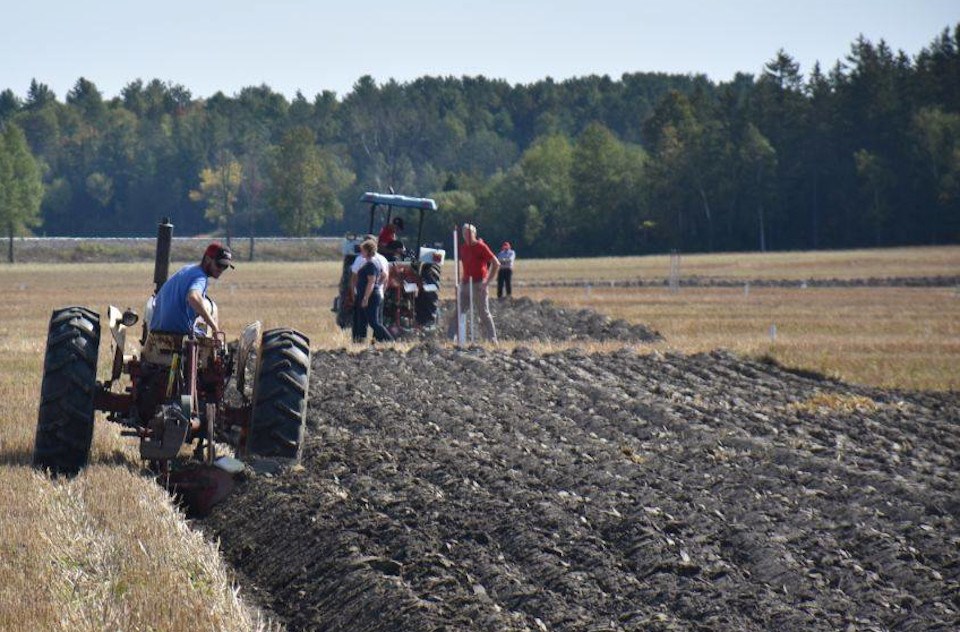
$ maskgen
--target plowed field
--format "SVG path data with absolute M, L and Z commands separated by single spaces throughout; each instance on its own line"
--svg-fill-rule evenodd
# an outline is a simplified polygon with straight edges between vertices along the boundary
M 592 355 L 575 349 L 542 356 L 522 347 L 507 352 L 424 342 L 405 354 L 391 349 L 315 352 L 303 465 L 279 475 L 249 474 L 232 496 L 202 523 L 240 574 L 245 589 L 292 630 L 888 630 L 956 630 L 960 624 L 960 395 L 903 393 L 851 386 L 718 352 L 691 356 L 620 352 Z M 553 323 L 562 320 L 551 305 L 528 302 L 512 302 L 515 322 L 524 313 L 531 323 L 511 331 L 506 310 L 499 310 L 501 338 L 522 338 L 535 330 L 557 339 L 602 337 L 604 318 L 578 311 L 579 326 L 553 334 Z M 627 326 L 617 334 L 626 342 L 655 334 Z

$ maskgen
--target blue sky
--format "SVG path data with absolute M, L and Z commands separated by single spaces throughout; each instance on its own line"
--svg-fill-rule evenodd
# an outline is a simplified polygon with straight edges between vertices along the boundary
M 393 78 L 405 82 L 424 75 L 482 75 L 519 84 L 600 73 L 616 78 L 625 72 L 704 73 L 716 81 L 729 80 L 737 71 L 758 74 L 781 47 L 794 57 L 806 73 L 818 59 L 826 69 L 845 56 L 858 34 L 914 56 L 945 28 L 960 23 L 960 0 L 718 0 L 714 1 L 582 0 L 489 0 L 470 2 L 451 0 L 359 0 L 332 2 L 297 0 L 203 0 L 148 3 L 131 0 L 60 0 L 8 3 L 0 30 L 0 86 L 24 97 L 32 77 L 49 85 L 61 100 L 81 75 L 94 82 L 106 97 L 116 96 L 129 81 L 155 78 L 183 85 L 197 98 L 221 91 L 231 96 L 245 86 L 265 84 L 291 98 L 299 88 L 308 98 L 326 89 L 345 95 L 359 77 L 367 73 L 380 82 Z

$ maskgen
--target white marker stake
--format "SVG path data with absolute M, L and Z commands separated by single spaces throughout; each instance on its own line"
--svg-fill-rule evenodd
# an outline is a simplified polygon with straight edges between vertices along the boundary
M 455 273 L 456 318 L 457 320 L 457 337 L 456 341 L 458 345 L 462 346 L 465 339 L 465 324 L 463 316 L 460 295 L 460 289 L 461 285 L 458 246 L 459 242 L 458 228 L 456 226 L 453 231 L 453 246 Z
M 475 332 L 474 309 L 473 282 L 468 280 L 469 288 L 469 339 L 471 343 L 475 343 Z
M 775 324 L 771 324 L 769 328 L 769 335 L 771 342 L 776 342 L 777 332 L 777 328 Z

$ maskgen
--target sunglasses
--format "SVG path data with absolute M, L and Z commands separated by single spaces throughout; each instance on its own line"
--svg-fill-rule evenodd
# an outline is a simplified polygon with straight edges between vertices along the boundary
M 216 265 L 218 269 L 223 270 L 227 269 L 229 266 L 229 264 L 224 264 L 219 262 L 215 262 L 215 266 Z

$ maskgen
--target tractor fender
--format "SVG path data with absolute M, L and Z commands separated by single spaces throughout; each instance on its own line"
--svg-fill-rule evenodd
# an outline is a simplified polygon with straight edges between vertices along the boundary
M 418 260 L 421 262 L 434 264 L 441 267 L 445 259 L 445 250 L 436 248 L 431 248 L 424 246 L 420 248 Z
M 112 356 L 113 360 L 111 372 L 110 382 L 116 381 L 130 361 L 135 360 L 135 355 L 126 353 L 126 340 L 128 330 L 139 321 L 139 317 L 130 307 L 122 311 L 111 304 L 107 310 L 108 323 L 113 342 Z

